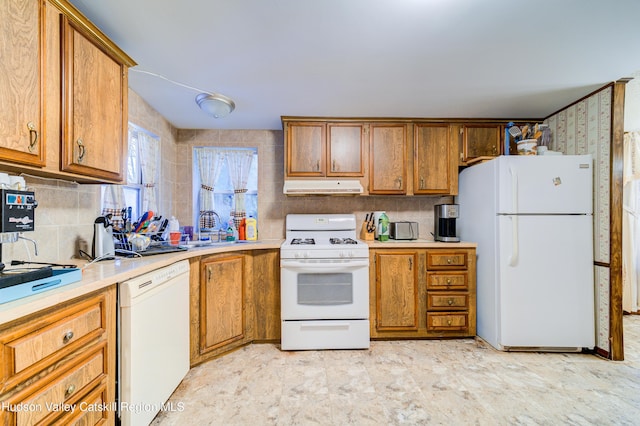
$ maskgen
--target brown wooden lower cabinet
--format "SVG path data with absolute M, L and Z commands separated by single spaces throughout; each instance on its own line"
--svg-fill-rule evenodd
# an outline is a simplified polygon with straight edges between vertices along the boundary
M 265 249 L 218 254 L 190 260 L 191 336 L 190 360 L 192 366 L 213 358 L 250 342 L 276 342 L 280 340 L 280 292 L 279 249 Z
M 201 354 L 244 338 L 245 318 L 244 304 L 245 254 L 233 254 L 212 256 L 202 260 L 200 266 L 201 275 L 200 298 L 200 342 L 199 349 Z
M 370 314 L 372 338 L 430 338 L 453 337 L 473 337 L 476 333 L 476 254 L 474 248 L 397 249 L 370 249 Z
M 91 413 L 91 407 L 98 403 L 102 406 L 115 403 L 116 311 L 116 289 L 114 285 L 100 291 L 53 307 L 0 326 L 0 358 L 1 362 L 0 385 L 0 425 L 65 424 L 115 424 L 115 410 L 105 410 Z M 76 407 L 72 412 L 64 408 Z

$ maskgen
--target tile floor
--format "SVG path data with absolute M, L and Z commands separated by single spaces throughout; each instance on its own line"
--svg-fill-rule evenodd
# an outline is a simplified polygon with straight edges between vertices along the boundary
M 400 424 L 489 425 L 605 425 L 640 425 L 640 316 L 624 316 L 625 362 L 612 362 L 592 355 L 540 353 L 506 353 L 495 350 L 482 341 L 472 340 L 373 341 L 369 351 L 316 351 L 282 352 L 274 344 L 254 344 L 193 368 L 171 398 L 171 403 L 183 405 L 185 410 L 159 413 L 152 426 L 185 425 L 392 425 Z

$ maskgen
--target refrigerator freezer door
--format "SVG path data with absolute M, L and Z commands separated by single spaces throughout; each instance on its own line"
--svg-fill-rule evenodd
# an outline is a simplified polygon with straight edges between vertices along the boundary
M 588 155 L 576 156 L 508 156 L 498 157 L 496 164 L 498 168 L 498 200 L 497 213 L 502 214 L 541 214 L 592 213 L 592 190 L 593 174 L 592 157 Z
M 499 350 L 511 347 L 576 348 L 593 348 L 595 344 L 595 331 L 592 220 L 591 215 L 574 216 L 498 216 L 499 248 L 498 252 L 499 272 L 497 302 L 499 309 Z

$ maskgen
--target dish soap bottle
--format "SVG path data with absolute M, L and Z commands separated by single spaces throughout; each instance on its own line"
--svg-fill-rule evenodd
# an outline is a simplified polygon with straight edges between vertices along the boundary
M 387 215 L 383 212 L 379 217 L 378 224 L 378 240 L 381 241 L 388 241 L 389 239 L 389 219 Z
M 231 219 L 228 224 L 228 226 L 226 236 L 226 241 L 233 241 L 235 240 L 234 233 L 233 221 Z

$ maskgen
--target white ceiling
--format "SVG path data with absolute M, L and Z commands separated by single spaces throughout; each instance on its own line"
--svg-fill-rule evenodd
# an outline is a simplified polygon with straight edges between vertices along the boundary
M 130 71 L 129 86 L 177 128 L 200 129 L 281 129 L 281 115 L 318 116 L 390 117 L 543 118 L 607 83 L 628 76 L 640 69 L 640 0 L 230 0 L 71 0 L 81 11 L 139 64 Z M 135 73 L 135 69 L 151 72 L 189 86 L 230 96 L 236 102 L 236 110 L 226 118 L 214 119 L 197 108 L 194 98 L 199 93 L 147 74 Z

